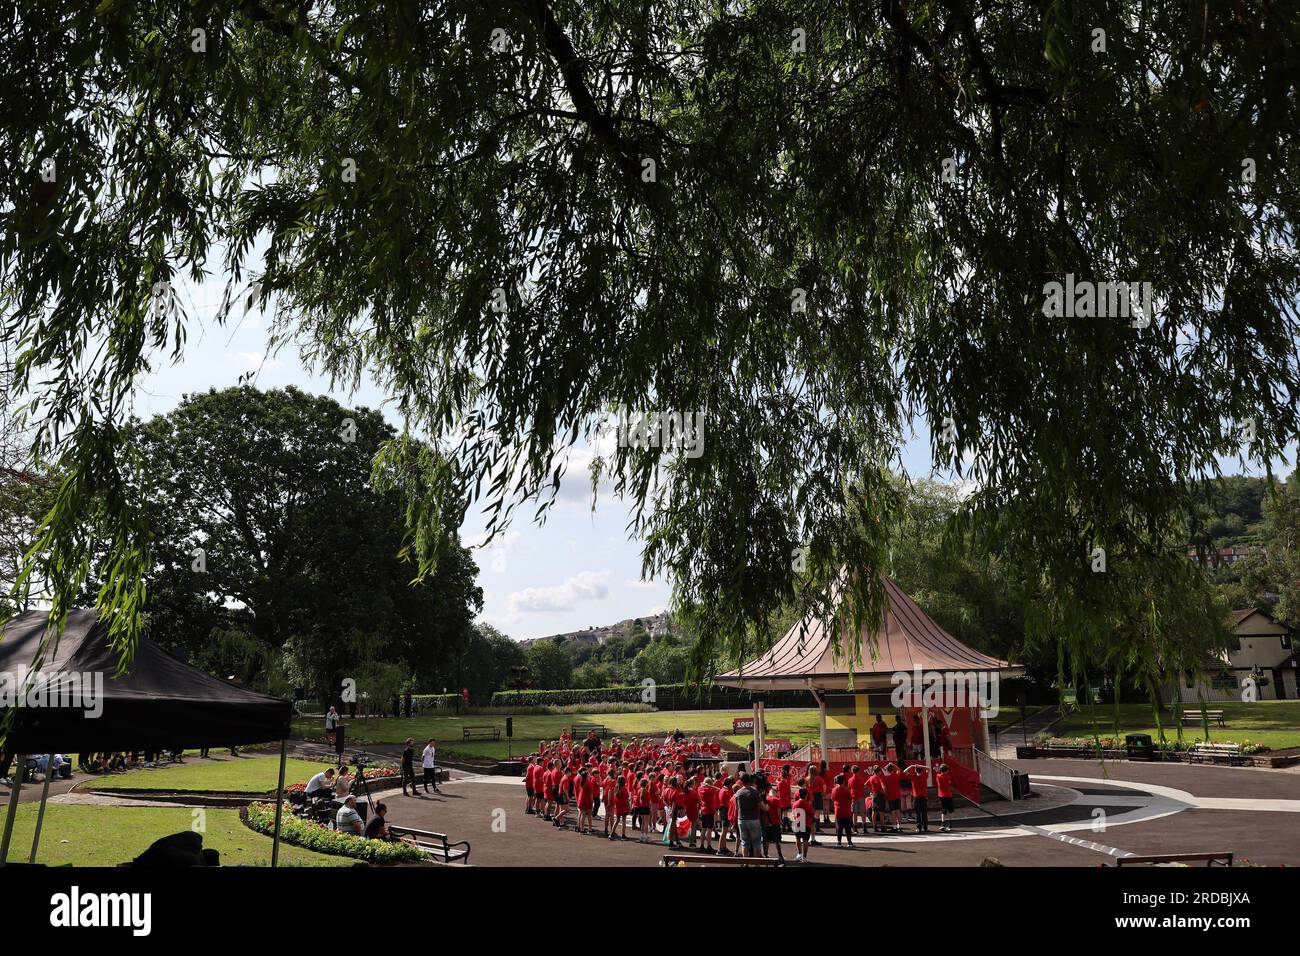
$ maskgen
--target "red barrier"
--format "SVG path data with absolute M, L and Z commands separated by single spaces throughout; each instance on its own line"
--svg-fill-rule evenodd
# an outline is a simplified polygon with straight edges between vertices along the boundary
M 950 757 L 946 761 L 936 758 L 932 758 L 931 765 L 934 769 L 946 762 L 952 778 L 954 790 L 976 804 L 980 803 L 980 787 L 978 771 L 963 764 Z M 762 769 L 767 770 L 773 781 L 778 777 L 783 766 L 790 766 L 792 775 L 795 779 L 807 770 L 808 762 L 771 759 L 765 759 L 760 762 Z M 885 762 L 875 760 L 829 761 L 827 764 L 831 779 L 855 764 L 861 767 L 873 768 Z M 924 765 L 924 760 L 908 760 L 903 766 L 915 764 Z M 933 776 L 930 781 L 929 796 L 935 796 Z

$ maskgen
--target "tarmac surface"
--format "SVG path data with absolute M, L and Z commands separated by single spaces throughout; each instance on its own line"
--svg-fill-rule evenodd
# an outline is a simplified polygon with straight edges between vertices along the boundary
M 1231 851 L 1238 858 L 1265 865 L 1300 865 L 1300 773 L 1259 769 L 1059 759 L 1008 762 L 1030 774 L 1039 797 L 1013 804 L 999 801 L 956 821 L 953 833 L 939 833 L 936 812 L 931 814 L 931 832 L 878 835 L 858 835 L 852 848 L 836 849 L 832 832 L 823 831 L 811 854 L 812 866 L 972 866 L 992 857 L 1005 866 L 1110 866 L 1120 856 Z M 655 866 L 666 849 L 658 842 L 642 844 L 629 826 L 627 841 L 605 839 L 599 818 L 594 836 L 561 829 L 527 813 L 521 779 L 454 772 L 437 793 L 412 797 L 391 791 L 383 794 L 392 822 L 448 833 L 452 840 L 468 840 L 472 846 L 470 864 L 478 866 Z M 793 867 L 794 845 L 788 835 L 782 852 Z

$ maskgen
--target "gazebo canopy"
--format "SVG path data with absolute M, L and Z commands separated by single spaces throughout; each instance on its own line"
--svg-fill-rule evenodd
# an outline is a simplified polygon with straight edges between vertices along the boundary
M 8 695 L 23 687 L 28 705 L 19 708 L 5 746 L 13 753 L 45 753 L 69 748 L 81 752 L 104 750 L 243 745 L 286 739 L 293 710 L 290 702 L 227 683 L 188 664 L 147 638 L 141 638 L 127 672 L 118 676 L 118 661 L 109 644 L 108 629 L 93 609 L 70 610 L 62 635 L 51 634 L 45 657 L 34 680 L 25 680 L 49 623 L 46 611 L 29 611 L 8 619 L 0 636 L 0 676 L 7 681 Z M 86 696 L 95 693 L 97 683 L 103 697 Z M 67 706 L 73 697 L 81 703 Z M 6 704 L 0 699 L 0 717 Z M 30 706 L 35 696 L 40 706 Z
M 925 672 L 996 672 L 1002 677 L 1022 676 L 1023 669 L 975 650 L 963 644 L 937 624 L 887 575 L 884 582 L 888 606 L 881 626 L 873 635 L 864 628 L 859 634 L 861 658 L 853 668 L 844 653 L 838 653 L 832 632 L 813 614 L 794 626 L 766 653 L 714 679 L 717 684 L 753 690 L 807 689 L 828 690 L 866 689 L 890 686 L 892 674 L 920 669 Z

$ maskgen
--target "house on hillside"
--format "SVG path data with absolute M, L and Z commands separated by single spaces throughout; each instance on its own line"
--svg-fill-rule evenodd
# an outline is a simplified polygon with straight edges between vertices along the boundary
M 1182 700 L 1189 705 L 1199 700 L 1214 701 L 1242 700 L 1244 683 L 1247 678 L 1254 676 L 1258 700 L 1297 699 L 1297 658 L 1291 629 L 1257 608 L 1232 611 L 1228 624 L 1237 645 L 1207 662 L 1205 677 L 1199 684 L 1189 684 L 1186 675 L 1179 674 Z

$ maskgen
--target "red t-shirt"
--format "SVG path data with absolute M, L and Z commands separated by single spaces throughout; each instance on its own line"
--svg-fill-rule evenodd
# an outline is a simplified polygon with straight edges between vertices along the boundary
M 711 814 L 716 811 L 718 803 L 718 791 L 716 787 L 710 785 L 706 785 L 699 790 L 700 803 L 703 814 Z
M 592 781 L 587 781 L 585 784 L 579 780 L 576 787 L 576 798 L 577 804 L 580 809 L 589 809 L 592 807 L 595 788 Z
M 905 773 L 912 780 L 913 794 L 917 797 L 926 797 L 928 788 L 928 769 L 918 763 L 908 767 Z
M 853 800 L 861 799 L 864 795 L 865 779 L 861 773 L 854 774 L 849 778 L 848 787 Z
M 882 794 L 886 793 L 886 785 L 880 774 L 872 774 L 868 779 L 868 784 L 873 794 Z
M 809 780 L 808 788 L 811 794 L 815 794 L 824 792 L 826 784 L 824 779 L 820 774 Z
M 801 824 L 801 829 L 807 831 L 812 823 L 815 811 L 811 799 L 805 799 L 796 800 L 793 805 L 793 811 L 794 823 L 797 825 Z
M 621 816 L 630 813 L 630 795 L 625 787 L 624 789 L 615 791 L 614 797 L 615 813 Z
M 935 778 L 937 793 L 940 798 L 952 798 L 954 794 L 953 790 L 951 774 L 948 772 L 938 772 Z
M 847 818 L 852 816 L 851 808 L 852 798 L 848 787 L 838 783 L 832 788 L 831 799 L 834 806 L 834 815 L 838 818 Z
M 693 790 L 687 790 L 682 794 L 682 798 L 687 818 L 693 821 L 698 817 L 700 802 L 698 794 Z
M 891 773 L 885 773 L 883 776 L 887 798 L 892 801 L 901 799 L 901 772 L 896 771 Z
M 770 825 L 780 826 L 781 822 L 781 809 L 777 800 L 769 800 L 768 805 L 768 820 Z
M 649 805 L 650 797 L 648 788 L 636 790 L 634 801 L 636 808 L 647 808 Z
M 787 809 L 791 806 L 791 781 L 787 778 L 781 778 L 778 784 L 778 800 L 780 808 Z

